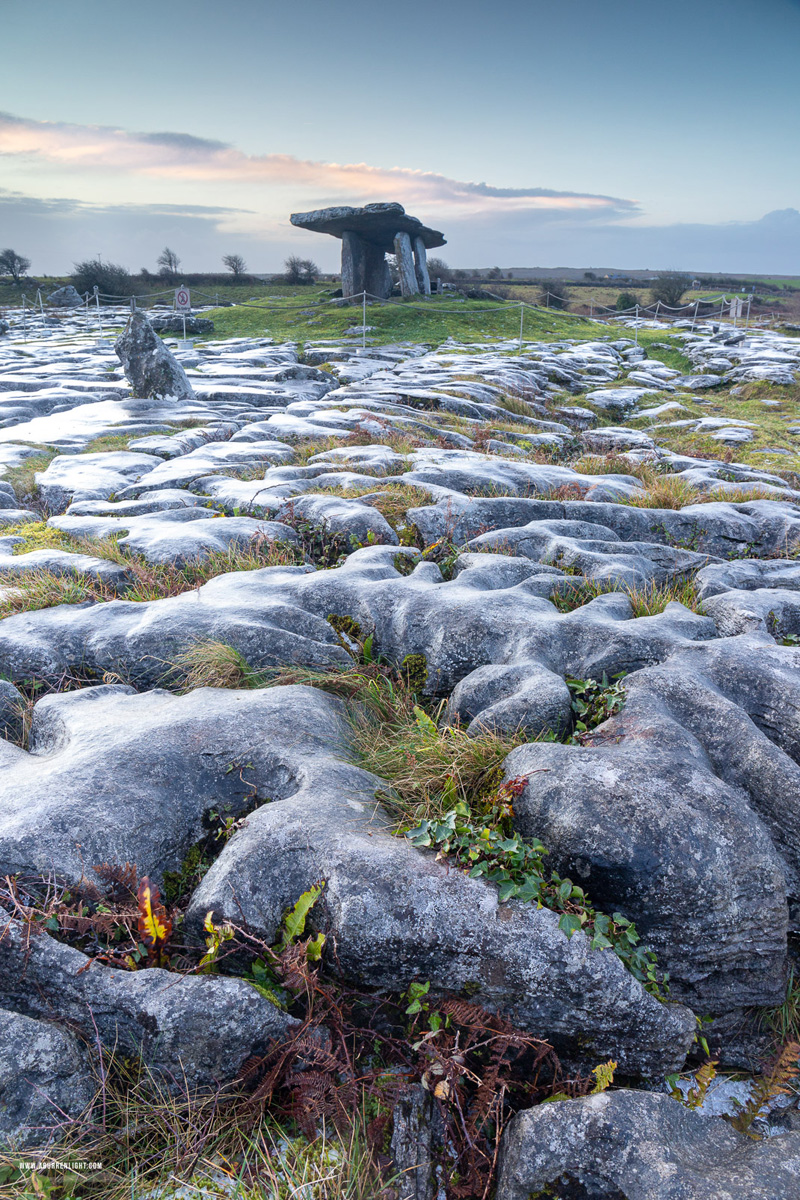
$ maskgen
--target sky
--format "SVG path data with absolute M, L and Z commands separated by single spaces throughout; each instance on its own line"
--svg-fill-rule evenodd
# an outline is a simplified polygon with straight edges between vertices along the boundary
M 405 0 L 398 6 L 374 0 L 225 0 L 135 0 L 0 0 L 0 26 L 6 48 L 0 78 L 0 243 L 32 258 L 34 274 L 64 274 L 76 260 L 98 255 L 132 269 L 153 269 L 164 244 L 175 250 L 187 271 L 220 270 L 222 254 L 241 253 L 253 272 L 278 271 L 288 253 L 313 258 L 324 271 L 338 269 L 339 242 L 291 227 L 288 214 L 331 205 L 396 200 L 448 239 L 439 255 L 455 267 L 604 267 L 800 275 L 800 0 Z

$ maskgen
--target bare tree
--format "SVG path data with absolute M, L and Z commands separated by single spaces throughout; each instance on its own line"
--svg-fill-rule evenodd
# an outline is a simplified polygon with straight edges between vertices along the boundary
M 222 257 L 222 261 L 225 266 L 235 277 L 239 277 L 246 272 L 246 263 L 243 257 L 237 254 L 229 254 Z
M 14 283 L 19 284 L 21 279 L 27 272 L 31 265 L 31 260 L 19 254 L 11 248 L 6 248 L 0 252 L 0 274 L 6 274 L 11 275 Z
M 651 288 L 651 295 L 654 302 L 658 301 L 665 306 L 676 308 L 680 305 L 682 299 L 691 282 L 690 276 L 684 273 L 676 271 L 667 271 L 660 274 L 653 282 Z
M 443 259 L 436 257 L 428 257 L 427 262 L 429 275 L 432 280 L 439 278 L 443 281 L 450 281 L 452 274 L 450 267 Z
M 175 252 L 170 247 L 165 247 L 157 259 L 157 265 L 159 266 L 161 275 L 167 278 L 171 278 L 177 275 L 180 269 L 181 261 Z
M 313 284 L 319 272 L 318 266 L 311 260 L 305 260 L 295 256 L 291 256 L 284 261 L 285 277 L 286 284 L 301 285 Z

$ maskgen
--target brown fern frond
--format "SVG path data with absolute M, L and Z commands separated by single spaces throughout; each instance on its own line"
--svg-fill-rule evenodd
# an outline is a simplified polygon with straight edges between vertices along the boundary
M 136 899 L 138 887 L 137 865 L 127 861 L 123 864 L 111 864 L 107 862 L 94 866 L 94 873 L 106 884 L 107 898 L 115 903 L 129 902 Z

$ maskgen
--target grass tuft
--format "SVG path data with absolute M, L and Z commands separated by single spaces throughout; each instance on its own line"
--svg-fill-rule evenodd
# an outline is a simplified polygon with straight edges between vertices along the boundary
M 146 602 L 178 595 L 198 588 L 218 575 L 302 563 L 303 555 L 299 549 L 283 543 L 271 542 L 258 533 L 245 545 L 233 546 L 181 563 L 154 563 L 122 546 L 113 538 L 98 540 L 71 538 L 48 525 L 20 526 L 22 536 L 29 527 L 33 529 L 32 541 L 23 550 L 50 547 L 65 549 L 106 559 L 124 567 L 128 573 L 129 583 L 123 595 L 124 600 Z M 101 602 L 117 598 L 117 594 L 100 581 L 83 574 L 61 577 L 40 568 L 14 578 L 13 584 L 0 599 L 0 616 L 47 607 L 60 603 Z
M 660 584 L 651 583 L 639 586 L 625 584 L 620 581 L 580 579 L 551 595 L 551 601 L 560 612 L 572 612 L 604 594 L 619 593 L 628 597 L 635 618 L 656 615 L 664 611 L 668 603 L 676 601 L 697 614 L 703 615 L 704 611 L 693 580 L 675 580 Z
M 676 475 L 659 475 L 653 474 L 652 477 L 640 476 L 645 491 L 640 495 L 622 498 L 619 502 L 632 506 L 676 510 L 700 502 L 705 495 L 681 477 Z
M 232 646 L 220 641 L 204 641 L 196 644 L 176 657 L 173 662 L 173 671 L 181 678 L 183 691 L 204 687 L 240 689 L 256 686 L 258 678 L 239 651 Z
M 57 1200 L 131 1200 L 132 1196 L 169 1200 L 196 1195 L 215 1200 L 236 1196 L 239 1200 L 298 1200 L 303 1197 L 331 1200 L 380 1200 L 393 1194 L 384 1190 L 397 1180 L 386 1178 L 368 1141 L 369 1106 L 366 1102 L 337 1128 L 324 1123 L 313 1143 L 258 1111 L 248 1097 L 232 1088 L 197 1093 L 173 1080 L 171 1087 L 136 1060 L 117 1055 L 105 1056 L 102 1068 L 96 1065 L 97 1095 L 91 1109 L 73 1122 L 64 1121 L 56 1144 L 44 1156 L 28 1150 L 22 1157 L 28 1162 L 84 1160 L 103 1163 L 102 1171 L 74 1173 L 68 1170 L 56 1181 L 48 1169 L 10 1169 L 9 1184 L 19 1198 L 52 1197 Z

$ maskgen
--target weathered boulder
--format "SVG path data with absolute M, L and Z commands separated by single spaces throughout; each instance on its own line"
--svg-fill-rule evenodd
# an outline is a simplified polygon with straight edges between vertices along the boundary
M 514 1117 L 504 1134 L 499 1165 L 497 1200 L 528 1200 L 532 1194 L 546 1194 L 547 1186 L 566 1176 L 590 1188 L 589 1195 L 620 1197 L 624 1200 L 786 1200 L 800 1194 L 800 1133 L 790 1133 L 757 1141 L 750 1140 L 718 1118 L 705 1117 L 664 1094 L 619 1090 L 528 1109 Z
M 98 964 L 76 949 L 58 942 L 42 931 L 33 931 L 0 909 L 0 1006 L 34 1017 L 69 1022 L 109 1050 L 139 1055 L 146 1065 L 176 1086 L 212 1086 L 232 1080 L 247 1057 L 265 1051 L 271 1039 L 281 1039 L 297 1022 L 241 979 L 214 976 L 178 975 L 155 967 L 131 972 Z
M 149 319 L 151 327 L 158 333 L 166 332 L 183 335 L 185 329 L 186 335 L 196 335 L 214 332 L 214 323 L 210 319 L 193 316 L 182 317 L 179 313 L 173 315 L 152 315 Z
M 122 363 L 135 397 L 163 402 L 193 400 L 195 395 L 183 369 L 153 329 L 144 313 L 138 310 L 131 314 L 125 329 L 115 343 L 115 350 Z
M 127 451 L 111 451 L 84 455 L 59 455 L 52 459 L 45 470 L 36 472 L 35 479 L 41 497 L 50 512 L 62 512 L 73 499 L 107 499 L 121 488 L 147 474 L 162 462 L 157 456 Z
M 482 665 L 536 662 L 563 675 L 611 675 L 663 660 L 680 645 L 717 636 L 714 622 L 674 604 L 663 614 L 634 621 L 629 599 L 622 593 L 607 594 L 572 612 L 560 613 L 542 594 L 552 587 L 552 567 L 544 571 L 539 563 L 498 555 L 489 567 L 483 555 L 447 583 L 434 562 L 419 562 L 410 575 L 398 572 L 396 560 L 419 557 L 415 550 L 373 546 L 356 551 L 335 571 L 311 571 L 303 567 L 277 567 L 218 576 L 194 592 L 145 603 L 116 602 L 85 608 L 70 606 L 13 615 L 0 622 L 0 670 L 13 679 L 61 674 L 66 667 L 114 672 L 144 687 L 162 681 L 165 663 L 200 640 L 223 640 L 235 646 L 254 668 L 287 664 L 326 665 L 348 660 L 326 619 L 331 614 L 352 617 L 366 633 L 373 632 L 375 652 L 398 664 L 410 653 L 426 656 L 429 693 L 447 695 L 459 681 Z
M 0 741 L 0 861 L 3 874 L 37 874 L 51 870 L 66 880 L 77 881 L 97 863 L 135 861 L 141 874 L 160 881 L 165 870 L 178 870 L 191 847 L 204 836 L 203 817 L 212 809 L 237 816 L 252 805 L 254 795 L 273 801 L 291 793 L 304 756 L 321 753 L 324 744 L 315 728 L 329 713 L 324 694 L 301 688 L 258 691 L 199 689 L 181 698 L 160 689 L 138 695 L 124 685 L 103 685 L 43 698 L 33 709 L 28 751 Z
M 105 559 L 86 554 L 54 549 L 42 549 L 14 555 L 6 544 L 18 539 L 0 537 L 0 581 L 4 582 L 38 571 L 45 571 L 49 574 L 60 576 L 83 575 L 103 583 L 112 591 L 122 591 L 129 578 L 129 574 L 125 567 Z
M 46 299 L 47 304 L 59 307 L 75 307 L 83 304 L 84 300 L 72 284 L 56 289 L 56 290 L 48 295 Z
M 336 702 L 328 698 L 329 717 L 319 728 L 335 758 L 305 760 L 295 793 L 281 803 L 264 804 L 228 842 L 194 894 L 187 915 L 187 928 L 200 937 L 206 912 L 242 921 L 269 940 L 279 927 L 283 911 L 318 879 L 327 881 L 316 918 L 328 935 L 326 954 L 331 967 L 364 986 L 403 991 L 413 979 L 428 979 L 435 994 L 469 991 L 481 1003 L 504 1012 L 519 1026 L 548 1038 L 569 1061 L 614 1057 L 634 1073 L 656 1071 L 682 1058 L 693 1035 L 694 1018 L 685 1007 L 661 1004 L 648 994 L 612 953 L 592 951 L 583 933 L 568 940 L 558 929 L 556 913 L 516 903 L 499 905 L 496 888 L 442 863 L 390 833 L 375 794 L 384 786 L 375 776 L 337 760 L 347 753 L 346 729 Z
M 626 679 L 626 708 L 587 737 L 581 747 L 542 743 L 514 750 L 505 764 L 509 776 L 528 776 L 525 792 L 514 805 L 520 832 L 539 838 L 550 848 L 554 867 L 579 882 L 604 910 L 619 910 L 631 919 L 671 973 L 672 994 L 706 1011 L 718 1012 L 751 1004 L 777 1004 L 783 997 L 788 908 L 786 895 L 800 892 L 800 742 L 795 719 L 800 688 L 800 652 L 759 637 L 742 637 L 695 644 Z
M 34 709 L 30 752 L 0 741 L 0 871 L 30 876 L 50 872 L 74 881 L 101 862 L 133 861 L 154 879 L 180 867 L 188 851 L 204 834 L 203 816 L 212 808 L 235 817 L 263 800 L 223 849 L 191 900 L 185 928 L 202 940 L 205 915 L 211 910 L 274 940 L 285 910 L 321 878 L 327 883 L 314 917 L 328 931 L 331 967 L 368 986 L 403 991 L 413 979 L 428 978 L 437 992 L 459 992 L 468 985 L 491 1008 L 500 1007 L 522 1026 L 550 1039 L 571 1059 L 616 1057 L 634 1074 L 679 1068 L 694 1034 L 695 1019 L 686 1008 L 658 1003 L 611 953 L 593 951 L 583 933 L 567 940 L 552 912 L 518 904 L 499 905 L 495 886 L 454 871 L 390 832 L 375 794 L 386 785 L 350 762 L 349 728 L 341 702 L 313 688 L 284 687 L 253 691 L 196 690 L 181 698 L 155 690 L 142 695 L 113 684 L 45 698 Z M 135 1036 L 141 1007 L 159 1019 L 160 1055 L 188 1054 L 195 1006 L 217 1001 L 212 979 L 94 968 L 79 974 L 85 956 L 42 936 L 32 939 L 33 954 L 23 972 L 24 950 L 13 922 L 9 942 L 0 942 L 0 1003 L 38 1016 L 48 1011 L 78 1020 L 81 1002 L 102 1010 L 108 1037 L 118 1024 L 125 1045 Z M 195 1056 L 212 1056 L 224 1043 L 210 1017 Z M 162 1016 L 155 1003 L 163 988 L 171 1006 Z M 238 997 L 232 996 L 230 1022 L 237 1020 Z M 253 1037 L 243 1019 L 240 1040 Z M 160 985 L 145 989 L 144 975 Z M 189 1008 L 179 1027 L 176 1014 Z
M 313 495 L 295 497 L 276 513 L 279 521 L 290 515 L 292 519 L 307 522 L 314 526 L 319 526 L 334 534 L 342 534 L 354 542 L 364 544 L 370 542 L 393 545 L 398 545 L 398 536 L 378 509 L 362 501 L 332 496 Z
M 488 532 L 512 531 L 526 524 L 554 520 L 578 521 L 611 529 L 622 541 L 667 545 L 725 559 L 768 558 L 786 553 L 786 547 L 800 538 L 800 506 L 783 500 L 762 500 L 737 503 L 719 502 L 690 505 L 678 510 L 650 508 L 591 500 L 591 490 L 583 500 L 557 500 L 529 498 L 519 494 L 524 488 L 524 471 L 531 473 L 529 491 L 545 492 L 575 481 L 576 474 L 563 467 L 538 467 L 543 474 L 537 478 L 533 464 L 502 463 L 502 480 L 510 495 L 500 497 L 457 495 L 457 491 L 468 491 L 455 478 L 426 472 L 423 480 L 452 488 L 433 505 L 409 509 L 408 516 L 428 544 L 444 537 L 459 544 Z M 588 483 L 591 489 L 609 476 L 578 476 L 582 490 Z M 423 481 L 417 469 L 404 475 L 405 482 Z M 515 488 L 509 486 L 512 471 L 519 473 Z
M 84 1048 L 75 1034 L 48 1021 L 35 1019 L 0 1008 L 0 1149 L 16 1151 L 27 1148 L 44 1148 L 55 1134 L 56 1127 L 63 1127 L 64 1117 L 76 1119 L 89 1109 L 96 1092 L 95 1079 Z
M 624 541 L 611 528 L 576 520 L 537 520 L 523 526 L 485 533 L 467 543 L 469 548 L 479 551 L 493 548 L 502 553 L 513 553 L 530 558 L 537 562 L 550 563 L 592 580 L 614 580 L 634 586 L 660 584 L 672 579 L 685 578 L 709 560 L 709 555 L 663 545 L 650 541 Z M 573 579 L 564 582 L 565 590 L 574 585 Z
M 213 510 L 197 506 L 176 508 L 126 518 L 70 515 L 50 519 L 54 526 L 79 537 L 96 538 L 116 537 L 119 545 L 141 555 L 150 562 L 166 562 L 178 564 L 201 560 L 212 554 L 250 546 L 255 540 L 296 544 L 299 539 L 295 531 L 286 524 L 272 521 L 260 521 L 247 517 L 225 517 Z M 3 571 L 3 559 L 0 557 L 0 578 Z

